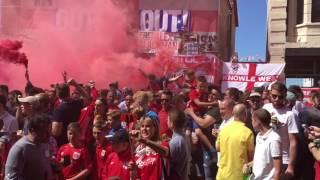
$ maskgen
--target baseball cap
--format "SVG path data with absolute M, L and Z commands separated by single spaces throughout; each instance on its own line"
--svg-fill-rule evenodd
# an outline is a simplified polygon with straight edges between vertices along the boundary
M 101 98 L 102 99 L 98 99 L 95 101 L 95 105 L 102 104 L 103 104 L 107 105 L 107 101 L 105 99 Z
M 110 135 L 110 134 L 105 137 L 113 143 L 129 142 L 129 136 L 128 132 L 124 129 L 120 129 L 118 130 L 113 134 Z
M 18 97 L 18 101 L 21 103 L 29 103 L 34 106 L 38 106 L 40 105 L 39 98 L 40 97 L 34 96 L 28 96 L 19 98 Z
M 255 97 L 256 96 L 261 97 L 261 94 L 257 92 L 253 92 L 248 96 L 251 97 Z
M 295 102 L 296 100 L 296 95 L 293 93 L 289 91 L 287 91 L 286 99 L 290 102 Z

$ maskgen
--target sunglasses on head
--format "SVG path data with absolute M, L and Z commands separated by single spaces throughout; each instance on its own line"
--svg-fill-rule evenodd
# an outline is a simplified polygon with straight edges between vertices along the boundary
M 280 100 L 284 99 L 286 97 L 282 95 L 277 95 L 273 94 L 271 95 L 273 99 L 277 99 L 278 98 Z

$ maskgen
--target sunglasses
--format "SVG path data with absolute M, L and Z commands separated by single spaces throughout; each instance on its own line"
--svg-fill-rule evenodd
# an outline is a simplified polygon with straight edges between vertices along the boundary
M 273 94 L 271 95 L 273 99 L 277 99 L 278 98 L 280 100 L 284 99 L 286 97 L 282 95 L 277 95 Z
M 169 99 L 161 99 L 161 101 L 169 102 Z

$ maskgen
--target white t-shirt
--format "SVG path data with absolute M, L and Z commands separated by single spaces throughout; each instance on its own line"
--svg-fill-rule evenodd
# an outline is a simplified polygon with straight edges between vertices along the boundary
M 6 132 L 10 132 L 10 133 L 18 131 L 18 122 L 15 117 L 14 117 L 7 112 L 4 112 L 1 116 L 0 114 L 0 119 L 2 119 L 4 123 L 3 129 L 0 131 Z
M 232 117 L 226 120 L 223 120 L 220 126 L 219 127 L 220 132 L 221 131 L 223 127 L 224 127 L 231 122 L 234 121 L 234 117 L 232 115 Z
M 282 156 L 281 155 L 281 143 L 280 136 L 272 129 L 268 130 L 263 136 L 259 132 L 256 138 L 256 144 L 253 163 L 253 168 L 254 180 L 271 180 L 274 174 L 273 158 Z
M 280 109 L 275 109 L 271 103 L 270 103 L 263 105 L 263 109 L 266 109 L 271 115 L 272 116 L 276 116 L 279 122 L 278 130 L 274 130 L 280 135 L 281 139 L 282 145 L 282 160 L 283 164 L 289 164 L 289 149 L 290 147 L 289 134 L 297 134 L 298 130 L 294 113 L 292 111 L 285 107 Z
M 128 108 L 126 102 L 127 101 L 122 101 L 118 106 L 121 112 L 128 112 Z
M 234 121 L 234 117 L 232 115 L 232 117 L 226 120 L 223 120 L 220 126 L 219 127 L 220 132 L 226 125 L 227 125 L 231 122 Z M 217 166 L 219 167 L 220 156 L 220 152 L 217 152 Z

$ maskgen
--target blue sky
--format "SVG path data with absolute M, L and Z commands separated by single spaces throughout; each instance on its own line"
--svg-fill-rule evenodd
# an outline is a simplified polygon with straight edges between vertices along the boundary
M 238 5 L 239 27 L 237 28 L 236 43 L 236 51 L 238 52 L 239 58 L 251 56 L 260 56 L 265 61 L 266 47 L 266 20 L 267 10 L 266 12 L 267 7 L 266 0 L 238 0 Z

